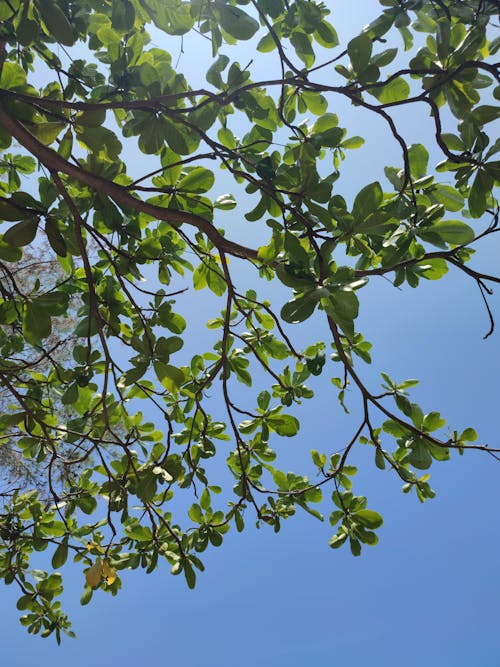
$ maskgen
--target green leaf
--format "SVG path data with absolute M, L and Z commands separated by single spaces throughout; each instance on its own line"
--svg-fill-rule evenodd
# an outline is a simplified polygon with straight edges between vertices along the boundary
M 272 181 L 275 177 L 276 173 L 272 160 L 269 156 L 265 156 L 260 159 L 256 165 L 256 171 L 259 177 L 264 180 L 268 180 Z
M 482 105 L 477 107 L 472 111 L 471 116 L 475 124 L 481 127 L 484 125 L 500 118 L 500 109 L 496 106 L 486 105 Z
M 242 516 L 240 512 L 239 511 L 235 511 L 234 518 L 236 527 L 238 532 L 242 532 L 244 529 L 244 521 Z
M 209 488 L 205 488 L 202 493 L 200 498 L 200 502 L 201 508 L 203 508 L 206 512 L 211 506 L 211 502 L 210 493 L 208 489 Z
M 484 165 L 485 170 L 490 177 L 493 178 L 496 183 L 500 185 L 500 161 L 490 161 Z
M 432 258 L 429 260 L 424 260 L 418 264 L 419 269 L 420 269 L 419 273 L 425 278 L 431 280 L 436 280 L 441 278 L 448 272 L 448 268 L 447 264 L 445 260 L 440 258 Z
M 38 35 L 40 27 L 38 23 L 27 16 L 27 10 L 28 5 L 25 5 L 25 9 L 18 25 L 16 33 L 20 43 L 24 46 L 28 46 L 34 42 Z
M 230 210 L 234 209 L 237 205 L 237 203 L 233 195 L 228 193 L 229 194 L 225 194 L 218 196 L 213 205 L 215 209 L 226 210 Z
M 163 325 L 173 333 L 177 334 L 181 334 L 185 329 L 187 325 L 185 319 L 180 314 L 172 312 L 169 304 L 165 304 L 159 309 L 159 313 L 161 324 Z
M 158 3 L 158 10 L 154 15 L 155 24 L 163 31 L 170 35 L 176 35 L 180 36 L 186 34 L 193 27 L 195 20 L 191 14 L 191 10 L 190 3 L 177 1 L 171 2 L 162 2 Z
M 36 168 L 36 161 L 30 156 L 18 156 L 16 155 L 13 161 L 15 165 L 16 169 L 18 169 L 21 173 L 26 174 L 33 173 Z
M 0 220 L 5 221 L 11 221 L 22 220 L 28 217 L 31 217 L 31 213 L 15 206 L 6 200 L 0 197 Z
M 207 72 L 206 77 L 207 81 L 219 89 L 223 89 L 224 85 L 221 75 L 222 71 L 226 68 L 230 61 L 229 57 L 225 55 L 220 55 L 217 59 L 210 67 Z
M 165 143 L 165 123 L 162 117 L 157 118 L 152 117 L 149 123 L 142 129 L 139 140 L 139 147 L 142 152 L 146 154 L 154 154 L 159 152 L 163 147 Z
M 164 126 L 165 138 L 169 146 L 173 152 L 179 155 L 186 155 L 191 153 L 196 149 L 199 142 L 192 136 L 190 132 L 183 129 L 176 124 L 167 120 L 164 117 Z
M 80 599 L 80 604 L 83 606 L 87 605 L 90 601 L 92 597 L 93 593 L 93 589 L 89 586 L 85 586 L 84 591 Z
M 186 581 L 190 589 L 194 589 L 196 582 L 196 575 L 194 570 L 191 565 L 188 561 L 184 561 L 184 567 L 183 569 Z
M 350 540 L 350 549 L 353 556 L 360 556 L 361 552 L 361 546 L 360 541 L 356 539 L 351 537 Z
M 363 509 L 356 512 L 351 513 L 354 520 L 361 524 L 365 527 L 371 529 L 375 529 L 379 527 L 383 524 L 383 519 L 381 515 L 375 511 L 366 509 Z
M 304 91 L 300 94 L 302 98 L 306 104 L 307 108 L 313 113 L 318 116 L 323 114 L 326 112 L 328 105 L 326 98 L 322 95 L 318 93 L 309 91 Z
M 172 393 L 177 394 L 185 379 L 184 374 L 182 370 L 174 366 L 158 361 L 154 361 L 154 368 L 157 376 L 163 386 Z
M 0 79 L 0 85 L 2 88 L 9 89 L 16 88 L 24 85 L 26 81 L 26 74 L 21 66 L 16 63 L 7 61 L 3 63 Z
M 22 611 L 24 610 L 31 609 L 34 601 L 34 597 L 31 595 L 26 594 L 21 596 L 18 600 L 16 604 L 17 609 Z
M 378 544 L 378 536 L 373 532 L 364 530 L 358 527 L 357 534 L 360 540 L 365 544 L 373 546 Z
M 148 542 L 152 539 L 151 531 L 149 527 L 140 525 L 139 523 L 133 523 L 126 526 L 125 531 L 127 535 L 133 539 L 143 543 Z
M 232 149 L 237 148 L 238 142 L 235 136 L 231 130 L 223 127 L 218 130 L 217 135 L 219 140 L 222 144 L 228 148 Z
M 444 241 L 456 245 L 460 245 L 470 243 L 475 237 L 474 231 L 470 226 L 463 222 L 458 220 L 440 220 L 432 225 L 429 229 L 440 237 Z
M 190 510 L 189 508 L 188 514 L 191 520 L 199 524 L 203 523 L 204 519 L 204 516 L 201 508 L 199 504 L 195 503 L 196 504 L 191 505 Z
M 281 316 L 284 321 L 291 323 L 298 323 L 304 321 L 310 317 L 314 311 L 316 304 L 314 300 L 306 296 L 299 296 L 284 305 L 281 310 Z
M 329 546 L 334 549 L 340 548 L 345 542 L 347 539 L 347 533 L 343 533 L 332 536 L 329 541 Z
M 67 247 L 66 242 L 64 238 L 59 230 L 57 223 L 51 218 L 47 218 L 45 226 L 45 231 L 50 245 L 57 255 L 61 257 L 66 257 L 67 253 Z
M 286 251 L 288 252 L 291 264 L 303 268 L 307 268 L 309 265 L 309 257 L 305 249 L 300 242 L 297 236 L 288 232 L 285 233 L 284 246 Z
M 296 54 L 308 69 L 314 64 L 315 59 L 315 55 L 311 45 L 310 37 L 305 33 L 296 29 L 290 36 L 290 41 L 294 47 Z
M 101 157 L 105 157 L 111 161 L 117 160 L 122 150 L 122 145 L 115 134 L 106 127 L 89 127 L 77 126 L 77 131 L 76 135 L 79 142 L 85 146 L 91 151 Z
M 137 476 L 137 480 L 134 491 L 135 495 L 144 503 L 151 503 L 157 492 L 157 478 L 151 469 L 147 470 L 141 470 Z
M 38 0 L 37 5 L 42 18 L 49 32 L 49 36 L 54 36 L 57 41 L 66 46 L 72 46 L 76 40 L 71 26 L 65 14 L 57 4 L 51 0 Z
M 442 419 L 440 413 L 436 412 L 432 412 L 425 415 L 422 423 L 422 427 L 425 432 L 431 432 L 443 427 L 446 424 L 446 420 Z
M 378 99 L 381 104 L 389 104 L 407 99 L 410 92 L 410 85 L 401 77 L 397 77 L 382 87 L 369 89 L 369 92 Z
M 431 190 L 432 194 L 436 201 L 444 206 L 446 210 L 454 212 L 462 210 L 464 205 L 464 197 L 454 188 L 447 185 L 436 184 Z
M 52 292 L 43 294 L 35 298 L 34 303 L 45 310 L 49 314 L 53 316 L 59 316 L 64 315 L 68 307 L 69 297 L 65 292 L 59 291 L 54 291 Z
M 385 50 L 378 54 L 376 54 L 371 58 L 371 62 L 378 67 L 382 67 L 387 65 L 391 63 L 395 58 L 398 52 L 398 48 L 390 48 Z
M 386 465 L 384 455 L 382 451 L 379 447 L 376 448 L 375 459 L 375 463 L 378 469 L 384 470 Z
M 21 221 L 7 230 L 3 236 L 3 241 L 15 247 L 20 247 L 28 245 L 35 239 L 39 223 L 39 219 L 33 217 L 29 219 Z
M 281 491 L 290 491 L 290 486 L 288 482 L 288 478 L 282 470 L 275 470 L 273 473 L 273 481 L 276 485 Z
M 358 221 L 363 221 L 380 207 L 383 199 L 383 193 L 379 182 L 375 182 L 366 186 L 357 194 L 354 202 L 352 211 L 354 218 Z
M 220 22 L 222 28 L 230 35 L 236 39 L 241 40 L 247 40 L 252 38 L 259 28 L 259 24 L 255 19 L 251 17 L 238 7 L 224 4 L 221 0 L 216 0 L 216 6 L 219 10 Z
M 17 262 L 21 259 L 22 255 L 22 251 L 20 248 L 12 246 L 3 242 L 3 240 L 0 240 L 0 259 L 4 261 L 11 262 Z
M 185 176 L 178 182 L 177 187 L 178 190 L 183 190 L 188 192 L 203 193 L 211 189 L 215 181 L 215 177 L 213 172 L 203 167 L 195 167 Z
M 57 121 L 50 121 L 46 122 L 41 122 L 31 126 L 31 131 L 38 140 L 48 146 L 52 144 L 56 139 L 60 132 L 66 128 L 66 123 Z
M 365 33 L 363 33 L 356 37 L 349 42 L 347 47 L 347 51 L 353 68 L 356 73 L 362 72 L 368 65 L 372 52 L 373 45 L 370 37 Z
M 169 355 L 174 353 L 178 351 L 183 347 L 184 343 L 183 339 L 177 336 L 172 336 L 167 338 L 163 337 L 158 338 L 155 347 L 155 354 L 161 357 L 168 359 Z
M 86 316 L 81 319 L 76 327 L 74 331 L 75 336 L 84 338 L 91 337 L 97 334 L 99 330 L 96 320 L 94 316 Z
M 462 440 L 468 442 L 472 442 L 477 440 L 478 439 L 478 435 L 476 431 L 474 429 L 470 428 L 466 428 L 462 433 L 460 436 L 460 440 Z
M 51 333 L 52 329 L 51 324 L 51 319 L 44 308 L 33 302 L 27 302 L 24 307 L 22 324 L 23 334 L 27 341 L 32 344 L 36 344 L 41 340 L 48 337 Z
M 333 128 L 337 128 L 338 124 L 338 116 L 333 113 L 326 113 L 319 118 L 318 118 L 314 124 L 312 129 L 314 134 L 320 134 L 324 133 Z
M 127 32 L 133 28 L 135 19 L 135 12 L 133 4 L 130 0 L 113 0 L 111 20 L 113 28 L 122 32 Z
M 410 169 L 412 177 L 418 179 L 424 177 L 427 172 L 427 167 L 429 158 L 429 154 L 426 148 L 421 144 L 412 144 L 408 151 L 408 156 L 410 163 Z
M 487 205 L 487 199 L 492 187 L 492 179 L 490 175 L 486 173 L 483 169 L 479 169 L 477 173 L 469 193 L 468 203 L 471 216 L 478 219 L 486 211 Z
M 271 33 L 268 33 L 262 37 L 257 46 L 257 51 L 263 53 L 267 53 L 273 51 L 276 47 L 276 43 Z
M 361 147 L 365 142 L 365 141 L 362 137 L 358 136 L 353 136 L 341 142 L 341 147 L 345 149 L 355 149 Z
M 243 420 L 239 425 L 238 427 L 241 433 L 248 434 L 254 432 L 258 426 L 258 421 L 256 420 Z
M 279 435 L 289 437 L 296 435 L 299 430 L 300 426 L 299 420 L 290 415 L 279 414 L 281 415 L 275 415 L 269 416 L 266 420 L 270 428 L 271 428 Z
M 193 285 L 196 290 L 200 290 L 206 287 L 207 283 L 207 277 L 208 269 L 205 263 L 200 263 L 193 273 Z
M 334 27 L 327 21 L 323 20 L 317 27 L 313 34 L 315 39 L 322 47 L 327 48 L 332 48 L 338 45 L 339 41 L 337 33 Z
M 412 445 L 411 451 L 407 458 L 408 462 L 416 468 L 422 470 L 428 469 L 432 464 L 432 456 L 425 442 L 421 440 L 417 440 Z
M 71 129 L 68 129 L 65 133 L 61 140 L 59 145 L 58 150 L 59 155 L 65 159 L 69 159 L 71 155 L 73 146 L 73 134 Z
M 65 564 L 68 554 L 68 540 L 66 539 L 61 542 L 58 546 L 53 555 L 52 560 L 52 566 L 55 570 L 61 567 Z
M 441 137 L 444 142 L 449 150 L 464 151 L 465 149 L 465 145 L 460 137 L 451 133 L 442 133 Z
M 354 321 L 358 314 L 359 306 L 359 302 L 356 295 L 353 291 L 338 291 L 331 295 L 327 310 L 333 317 L 335 321 L 351 339 L 354 335 Z
M 61 398 L 62 405 L 69 405 L 73 404 L 77 402 L 79 397 L 78 385 L 76 382 L 72 382 L 63 394 Z
M 226 280 L 214 258 L 210 258 L 209 265 L 207 268 L 206 277 L 206 281 L 208 288 L 218 296 L 222 296 L 225 292 L 227 288 Z
M 122 375 L 124 385 L 129 386 L 143 378 L 146 372 L 148 367 L 148 363 L 140 363 L 125 372 L 123 376 Z

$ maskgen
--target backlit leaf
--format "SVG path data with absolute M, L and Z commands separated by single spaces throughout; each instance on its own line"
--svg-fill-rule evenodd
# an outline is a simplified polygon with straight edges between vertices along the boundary
M 458 220 L 441 220 L 432 225 L 431 230 L 439 236 L 442 240 L 455 245 L 466 244 L 471 242 L 475 236 L 474 230 L 470 226 L 463 222 Z
M 225 4 L 221 1 L 216 0 L 216 5 L 219 11 L 221 27 L 230 35 L 236 39 L 247 40 L 252 38 L 259 28 L 259 23 L 253 18 L 247 14 L 239 7 Z
M 373 46 L 372 41 L 366 33 L 363 33 L 356 37 L 349 42 L 347 48 L 348 54 L 354 71 L 358 73 L 363 71 L 367 66 L 370 60 Z

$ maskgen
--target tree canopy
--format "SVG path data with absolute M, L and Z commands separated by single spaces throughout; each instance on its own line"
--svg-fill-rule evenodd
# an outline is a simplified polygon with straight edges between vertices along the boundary
M 393 379 L 381 368 L 381 386 L 368 386 L 362 366 L 371 362 L 371 344 L 356 327 L 367 281 L 389 279 L 396 286 L 439 280 L 451 267 L 475 282 L 486 309 L 485 338 L 494 332 L 494 318 L 487 299 L 499 277 L 485 273 L 474 262 L 475 247 L 498 231 L 499 208 L 492 189 L 500 180 L 500 140 L 490 141 L 488 126 L 499 117 L 499 67 L 494 57 L 500 44 L 491 34 L 499 3 L 486 0 L 381 0 L 381 14 L 344 44 L 340 43 L 326 4 L 312 0 L 5 0 L 0 6 L 0 344 L 0 447 L 8 446 L 43 476 L 43 484 L 4 482 L 0 518 L 0 573 L 5 582 L 20 587 L 21 622 L 33 634 L 73 634 L 57 599 L 63 588 L 61 570 L 69 558 L 82 572 L 82 604 L 88 603 L 97 589 L 117 594 L 122 569 L 169 567 L 193 588 L 204 550 L 221 545 L 228 530 L 242 531 L 250 521 L 275 528 L 301 508 L 322 521 L 325 507 L 332 527 L 331 548 L 347 545 L 356 557 L 364 545 L 376 545 L 383 518 L 356 489 L 351 453 L 359 446 L 372 449 L 375 467 L 388 470 L 422 501 L 434 496 L 427 471 L 433 463 L 475 448 L 496 457 L 494 444 L 479 442 L 475 429 L 455 430 L 437 410 L 426 411 L 410 397 L 417 380 Z M 313 398 L 312 375 L 330 377 L 332 396 L 345 411 L 359 402 L 361 419 L 353 418 L 352 438 L 325 451 L 312 451 L 308 473 L 283 471 L 283 438 L 300 438 L 300 404 Z M 379 141 L 396 143 L 400 164 L 386 166 L 383 184 L 366 174 L 366 183 L 350 202 L 339 186 L 344 161 L 365 139 L 350 134 L 341 101 L 349 102 L 349 113 L 371 112 L 386 128 Z M 408 142 L 394 117 L 397 109 L 415 107 L 432 123 L 440 164 L 429 165 L 429 145 Z M 202 84 L 188 81 L 181 68 L 184 43 L 191 33 L 212 45 Z M 213 308 L 205 334 L 180 313 L 187 290 L 199 292 L 200 306 Z M 22 267 L 46 243 L 46 259 L 59 269 L 23 278 Z M 269 63 L 268 80 L 254 80 L 249 50 L 264 54 Z M 71 322 L 72 355 L 61 354 L 60 322 Z

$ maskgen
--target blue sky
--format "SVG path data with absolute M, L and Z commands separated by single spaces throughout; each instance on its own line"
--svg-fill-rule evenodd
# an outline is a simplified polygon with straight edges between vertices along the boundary
M 303 513 L 286 522 L 278 536 L 268 529 L 255 530 L 250 519 L 244 533 L 229 532 L 222 547 L 204 553 L 206 572 L 199 576 L 196 590 L 188 590 L 182 577 L 171 577 L 166 566 L 147 576 L 137 571 L 122 572 L 123 589 L 115 599 L 98 591 L 89 606 L 79 607 L 84 578 L 76 568 L 67 578 L 63 603 L 73 620 L 78 640 L 65 640 L 60 648 L 53 641 L 28 636 L 17 620 L 15 589 L 3 587 L 0 602 L 3 664 L 10 667 L 35 661 L 42 666 L 122 665 L 126 667 L 149 661 L 179 667 L 211 666 L 268 667 L 310 664 L 319 667 L 350 665 L 488 667 L 496 667 L 500 661 L 498 551 L 500 546 L 498 464 L 485 454 L 472 453 L 432 467 L 431 480 L 438 497 L 422 505 L 413 495 L 402 495 L 397 478 L 374 467 L 372 450 L 360 447 L 354 456 L 360 467 L 353 489 L 368 496 L 369 506 L 383 514 L 385 521 L 376 548 L 365 547 L 360 558 L 353 558 L 347 549 L 331 551 L 327 543 L 333 529 Z M 363 289 L 358 329 L 374 344 L 373 365 L 362 370 L 374 387 L 381 369 L 398 379 L 417 377 L 422 381 L 413 394 L 426 411 L 440 409 L 453 428 L 475 427 L 482 441 L 498 447 L 500 368 L 498 332 L 485 341 L 481 340 L 489 325 L 477 288 L 452 270 L 443 280 L 397 290 L 384 278 Z M 308 459 L 310 450 L 335 451 L 356 424 L 357 397 L 351 396 L 352 417 L 342 415 L 327 376 L 314 382 L 316 398 L 301 410 L 301 435 L 279 446 L 289 448 L 291 466 Z M 388 142 L 385 131 L 361 112 L 344 106 L 340 123 L 368 139 L 365 149 L 353 153 L 345 165 L 341 191 L 351 199 L 364 184 L 383 177 L 382 166 L 400 164 L 398 150 Z M 331 19 L 343 38 L 352 36 L 379 11 L 376 1 L 362 0 L 350 14 L 335 10 Z M 398 117 L 410 142 L 428 142 L 424 111 L 416 107 Z M 498 273 L 499 242 L 487 241 L 473 260 L 473 266 Z M 304 328 L 304 333 L 293 332 L 305 342 L 321 337 L 321 332 Z M 196 66 L 187 43 L 181 64 L 186 70 Z M 188 295 L 183 307 L 192 312 L 196 296 Z M 490 303 L 500 313 L 498 293 Z M 237 208 L 230 217 L 237 226 Z

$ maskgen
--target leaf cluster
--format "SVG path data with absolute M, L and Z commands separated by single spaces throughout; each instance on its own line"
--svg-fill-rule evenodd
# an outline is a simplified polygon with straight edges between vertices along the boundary
M 205 549 L 221 546 L 229 529 L 243 530 L 249 517 L 276 530 L 300 509 L 321 520 L 329 497 L 332 549 L 348 543 L 354 556 L 376 543 L 383 519 L 353 487 L 352 451 L 371 447 L 376 468 L 389 470 L 423 501 L 434 496 L 427 469 L 471 448 L 496 453 L 477 441 L 475 430 L 454 431 L 436 409 L 427 412 L 408 395 L 416 380 L 396 381 L 383 372 L 381 387 L 371 388 L 363 378 L 363 365 L 371 363 L 371 344 L 357 328 L 367 283 L 385 276 L 397 287 L 438 280 L 452 267 L 477 284 L 493 333 L 494 321 L 487 297 L 500 278 L 473 267 L 473 246 L 498 231 L 499 142 L 488 134 L 498 116 L 499 74 L 495 58 L 500 42 L 490 36 L 496 3 L 479 1 L 381 0 L 382 12 L 359 33 L 341 45 L 326 4 L 312 0 L 10 0 L 0 5 L 0 452 L 10 451 L 45 480 L 41 486 L 25 475 L 21 489 L 6 485 L 0 517 L 0 575 L 20 588 L 21 621 L 32 634 L 73 634 L 57 599 L 64 587 L 60 570 L 71 560 L 82 571 L 83 605 L 99 590 L 118 594 L 122 570 L 141 568 L 150 573 L 164 561 L 193 588 Z M 289 438 L 300 441 L 300 405 L 314 396 L 315 376 L 326 375 L 342 410 L 357 409 L 352 438 L 344 444 L 332 440 L 329 453 L 311 452 L 312 471 L 284 471 Z M 360 108 L 377 116 L 400 152 L 399 164 L 385 166 L 386 183 L 372 177 L 353 197 L 340 191 L 337 183 L 352 150 L 363 148 L 364 137 L 350 135 L 343 123 Z M 192 32 L 211 43 L 203 87 L 193 87 L 173 54 L 150 40 L 152 31 L 170 46 Z M 434 124 L 436 146 L 408 142 L 393 117 L 393 108 L 417 106 Z M 271 70 L 267 80 L 254 80 L 254 67 L 237 62 L 251 46 L 266 58 Z M 206 334 L 200 336 L 199 319 L 186 294 L 211 311 Z M 30 568 L 33 555 L 47 550 L 47 571 Z M 308 333 L 309 345 L 296 344 L 298 326 Z M 259 226 L 259 247 L 243 244 Z M 49 71 L 49 81 L 40 88 L 38 72 Z M 435 167 L 428 164 L 436 149 L 443 158 Z

